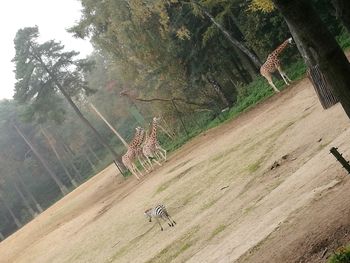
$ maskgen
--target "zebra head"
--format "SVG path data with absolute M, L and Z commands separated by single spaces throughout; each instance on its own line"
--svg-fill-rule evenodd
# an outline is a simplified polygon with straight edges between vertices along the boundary
M 145 217 L 149 219 L 149 222 L 153 222 L 151 221 L 152 215 L 151 217 L 152 209 L 152 208 L 148 209 L 144 212 L 144 215 L 147 216 Z

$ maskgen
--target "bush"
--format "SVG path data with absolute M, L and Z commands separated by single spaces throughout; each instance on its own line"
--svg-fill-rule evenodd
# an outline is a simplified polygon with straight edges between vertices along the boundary
M 328 263 L 349 263 L 350 261 L 350 246 L 346 247 L 342 247 L 338 249 L 335 253 L 335 254 L 332 255 L 328 261 Z

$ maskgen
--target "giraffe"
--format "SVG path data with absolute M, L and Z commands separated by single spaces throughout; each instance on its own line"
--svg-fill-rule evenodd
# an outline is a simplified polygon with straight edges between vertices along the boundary
M 292 43 L 292 38 L 290 38 L 286 40 L 271 53 L 269 54 L 265 63 L 261 66 L 260 71 L 261 75 L 266 78 L 268 82 L 272 87 L 276 93 L 280 92 L 276 87 L 273 82 L 271 73 L 275 72 L 277 69 L 278 71 L 282 77 L 285 82 L 288 86 L 291 81 L 286 74 L 282 69 L 278 57 L 283 50 L 290 44 Z
M 152 164 L 149 160 L 143 153 L 143 149 L 142 144 L 147 140 L 146 137 L 147 137 L 144 129 L 140 127 L 136 127 L 140 130 L 140 138 L 139 142 L 136 146 L 136 155 L 138 159 L 138 160 L 144 169 L 148 174 L 152 169 Z
M 152 128 L 150 133 L 143 147 L 143 153 L 150 162 L 150 158 L 151 158 L 159 165 L 161 165 L 159 161 L 154 158 L 155 156 L 159 159 L 161 158 L 160 157 L 166 161 L 166 150 L 161 147 L 157 139 L 157 129 L 160 118 L 156 117 L 154 117 L 152 121 Z
M 138 126 L 136 129 L 136 131 L 134 137 L 128 147 L 127 151 L 122 157 L 122 161 L 126 168 L 128 168 L 133 175 L 138 179 L 136 180 L 140 180 L 140 179 L 138 175 L 143 176 L 139 169 L 138 169 L 134 163 L 134 160 L 135 162 L 137 151 L 136 153 L 137 145 L 139 145 L 141 137 L 141 131 Z

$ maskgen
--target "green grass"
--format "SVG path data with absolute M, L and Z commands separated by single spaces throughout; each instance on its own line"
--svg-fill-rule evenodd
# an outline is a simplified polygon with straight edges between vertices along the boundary
M 227 225 L 222 225 L 224 224 L 220 225 L 214 229 L 210 237 L 209 236 L 209 240 L 210 240 L 220 233 L 226 229 Z
M 248 168 L 247 167 L 249 173 L 253 173 L 259 169 L 261 165 L 262 161 L 263 160 L 258 160 L 258 161 L 254 163 L 249 165 Z
M 195 235 L 199 230 L 199 226 L 196 226 L 192 228 L 185 234 L 180 238 L 176 240 L 162 250 L 156 255 L 151 259 L 146 262 L 147 263 L 158 263 L 171 262 L 187 250 L 193 245 L 194 245 L 196 240 Z
M 333 255 L 329 258 L 328 263 L 349 263 L 350 261 L 350 246 L 346 246 L 348 247 L 342 247 L 338 249 L 337 250 Z
M 168 187 L 172 185 L 188 173 L 193 167 L 191 167 L 187 169 L 174 177 L 160 185 L 157 189 L 154 195 L 158 194 L 158 193 L 162 192 L 168 188 Z

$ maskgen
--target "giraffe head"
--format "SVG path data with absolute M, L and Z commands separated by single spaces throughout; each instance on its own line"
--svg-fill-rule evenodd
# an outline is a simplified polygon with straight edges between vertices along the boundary
M 287 39 L 288 43 L 291 44 L 293 43 L 293 39 L 291 37 Z
M 153 120 L 154 123 L 158 123 L 161 119 L 161 117 L 154 117 Z

